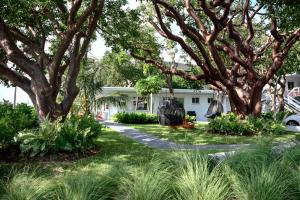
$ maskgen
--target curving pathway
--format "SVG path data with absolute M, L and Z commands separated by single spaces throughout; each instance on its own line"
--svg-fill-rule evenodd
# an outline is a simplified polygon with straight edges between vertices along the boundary
M 166 149 L 188 150 L 231 150 L 243 147 L 250 146 L 250 144 L 209 144 L 199 145 L 183 144 L 179 144 L 165 140 L 163 140 L 160 138 L 155 136 L 140 132 L 140 131 L 122 124 L 111 122 L 106 121 L 105 124 L 108 127 L 120 133 L 125 136 L 134 140 L 138 142 L 154 148 L 167 150 Z

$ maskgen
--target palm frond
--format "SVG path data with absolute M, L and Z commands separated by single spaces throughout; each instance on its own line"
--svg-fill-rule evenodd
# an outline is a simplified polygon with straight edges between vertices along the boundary
M 117 92 L 109 95 L 98 97 L 97 96 L 96 101 L 97 105 L 102 105 L 107 104 L 122 108 L 122 107 L 126 107 L 127 103 L 128 99 L 129 101 L 129 96 L 126 94 L 122 94 Z

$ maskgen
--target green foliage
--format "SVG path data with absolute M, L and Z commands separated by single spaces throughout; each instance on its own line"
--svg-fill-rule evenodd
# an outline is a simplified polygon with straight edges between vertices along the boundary
M 170 185 L 171 175 L 168 170 L 160 161 L 156 162 L 154 161 L 147 165 L 142 167 L 135 170 L 128 176 L 121 179 L 121 183 L 120 190 L 121 195 L 117 197 L 119 199 L 142 200 L 140 199 L 147 200 L 170 199 Z
M 143 63 L 139 61 L 135 61 L 127 54 L 123 51 L 122 51 L 117 53 L 115 52 L 105 52 L 105 53 L 103 57 L 100 61 L 99 66 L 101 77 L 100 75 L 101 81 L 102 81 L 104 86 L 116 86 L 123 87 L 134 86 L 139 79 L 147 78 L 144 74 Z
M 288 30 L 299 27 L 300 16 L 299 12 L 300 6 L 298 1 L 292 0 L 258 0 L 258 2 L 265 6 L 265 7 L 269 12 L 270 15 L 278 20 L 280 28 L 286 29 Z
M 40 200 L 55 199 L 55 187 L 54 183 L 48 180 L 43 177 L 39 177 L 38 178 L 37 173 L 31 173 L 27 171 L 29 170 L 24 170 L 24 171 L 17 173 L 10 179 L 9 178 L 9 183 L 4 186 L 4 191 L 0 197 L 1 199 L 6 200 L 22 200 L 26 199 L 35 200 Z
M 300 193 L 299 181 L 300 145 L 277 153 L 271 143 L 263 143 L 249 148 L 241 149 L 228 156 L 221 162 L 217 162 L 212 158 L 203 155 L 203 151 L 182 151 L 178 152 L 166 151 L 160 152 L 143 146 L 112 132 L 108 132 L 107 139 L 103 144 L 105 154 L 77 162 L 65 163 L 56 163 L 52 165 L 42 165 L 41 168 L 31 167 L 7 173 L 1 173 L 2 181 L 0 185 L 0 199 L 9 200 L 22 200 L 26 199 L 35 200 L 45 199 L 54 200 L 77 200 L 112 199 L 121 200 L 125 199 L 152 200 L 170 199 L 175 200 L 226 200 L 230 199 L 249 200 L 283 200 L 294 200 L 299 199 Z M 111 146 L 112 142 L 116 144 Z
M 77 98 L 80 101 L 78 102 L 84 113 L 90 113 L 93 105 L 94 107 L 96 103 L 96 96 L 99 91 L 101 91 L 102 86 L 103 86 L 101 81 L 100 78 L 99 69 L 95 61 L 91 59 L 84 59 L 81 64 L 81 68 L 77 81 L 80 90 L 79 94 Z
M 141 79 L 137 82 L 135 87 L 138 94 L 144 96 L 146 96 L 152 93 L 153 94 L 154 94 L 158 93 L 161 89 L 164 83 L 164 79 L 163 81 L 159 76 L 150 76 L 145 79 Z
M 84 152 L 89 149 L 95 146 L 95 142 L 99 135 L 100 135 L 102 126 L 97 122 L 90 116 L 84 116 L 79 118 L 74 116 L 73 115 L 70 119 L 66 119 L 63 123 L 58 120 L 51 122 L 47 120 L 40 124 L 40 128 L 36 129 L 28 129 L 20 132 L 15 139 L 20 144 L 20 148 L 22 153 L 31 157 L 38 155 L 44 155 L 51 152 Z
M 211 170 L 209 159 L 200 155 L 194 154 L 184 154 L 183 157 L 177 165 L 175 184 L 176 195 L 176 199 L 185 200 L 198 200 L 202 199 L 209 200 L 216 200 L 214 199 L 222 200 L 229 199 L 231 195 L 229 182 L 226 179 L 222 170 L 221 166 L 217 166 Z
M 196 120 L 196 116 L 194 116 L 186 115 L 185 118 L 186 121 L 189 122 L 195 122 Z
M 205 83 L 202 81 L 194 81 L 186 80 L 181 77 L 177 76 L 174 76 L 172 79 L 172 84 L 174 89 L 202 89 L 202 88 Z
M 129 101 L 129 96 L 126 94 L 122 94 L 118 92 L 105 96 L 99 97 L 96 102 L 98 106 L 106 104 L 111 105 L 122 108 L 127 106 L 128 99 Z
M 7 101 L 3 101 L 5 102 L 0 102 L 0 143 L 6 144 L 9 143 L 13 142 L 13 137 L 21 130 L 33 128 L 38 126 L 38 121 L 34 108 L 23 103 L 16 106 L 16 108 L 13 108 L 13 105 Z
M 57 180 L 57 187 L 56 189 L 57 199 L 66 200 L 72 199 L 73 200 L 81 199 L 84 200 L 100 200 L 109 199 L 109 196 L 112 196 L 115 190 L 116 190 L 118 178 L 121 174 L 119 169 L 113 169 L 110 173 L 105 176 L 99 176 L 98 172 L 91 171 L 76 173 L 75 172 L 67 174 L 67 175 Z
M 294 175 L 297 171 L 297 166 L 293 165 L 290 163 L 286 162 L 288 156 L 297 149 L 299 152 L 299 146 L 290 150 L 286 150 L 283 155 L 277 154 L 271 150 L 272 145 L 262 145 L 250 150 L 243 150 L 237 153 L 225 160 L 225 169 L 224 171 L 230 182 L 236 199 L 247 199 L 251 200 L 258 199 L 274 200 L 287 199 L 298 199 L 300 194 L 299 187 L 297 184 L 297 180 Z
M 212 158 L 205 156 L 200 152 L 177 152 L 168 157 L 154 155 L 155 159 L 148 161 L 150 157 L 138 163 L 135 156 L 120 165 L 115 153 L 110 160 L 105 157 L 98 165 L 96 160 L 88 160 L 86 165 L 81 163 L 74 166 L 73 162 L 69 164 L 72 169 L 68 168 L 66 163 L 61 167 L 62 172 L 58 174 L 49 174 L 48 170 L 43 174 L 34 168 L 33 170 L 18 170 L 10 174 L 2 182 L 3 189 L 0 194 L 0 199 L 9 200 L 21 200 L 25 199 L 36 200 L 46 199 L 53 200 L 59 199 L 64 200 L 92 200 L 96 199 L 135 200 L 162 200 L 166 199 L 179 200 L 227 200 L 231 199 L 248 200 L 298 200 L 300 195 L 299 179 L 300 147 L 296 146 L 278 154 L 272 150 L 272 145 L 267 143 L 256 146 L 249 149 L 241 149 L 218 163 Z M 119 139 L 115 147 L 122 145 Z M 140 155 L 145 156 L 145 152 L 141 151 Z M 140 145 L 133 145 L 135 149 Z M 128 149 L 123 146 L 122 151 Z M 54 168 L 57 169 L 57 163 Z
M 120 123 L 131 124 L 149 124 L 158 123 L 157 115 L 156 114 L 152 114 L 135 112 L 131 113 L 124 112 L 120 112 L 116 114 L 115 114 L 113 118 L 115 119 L 113 120 Z
M 285 127 L 282 121 L 283 114 L 278 114 L 276 120 L 276 116 L 272 113 L 264 113 L 260 118 L 250 116 L 243 120 L 240 119 L 239 116 L 233 113 L 224 114 L 211 120 L 209 125 L 207 128 L 208 132 L 216 134 L 235 135 L 258 135 L 267 134 L 265 135 L 272 134 L 282 134 L 286 132 Z

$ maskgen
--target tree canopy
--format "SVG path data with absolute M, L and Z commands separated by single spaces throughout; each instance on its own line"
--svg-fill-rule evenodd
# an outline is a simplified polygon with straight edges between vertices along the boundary
M 0 4 L 0 71 L 1 77 L 9 81 L 13 84 L 23 89 L 29 96 L 42 120 L 47 117 L 54 119 L 68 113 L 80 89 L 76 85 L 76 80 L 80 70 L 80 63 L 85 54 L 92 39 L 102 13 L 105 1 L 103 0 L 78 0 L 74 1 L 60 0 L 2 0 Z M 58 94 L 61 94 L 62 100 L 58 101 Z
M 244 116 L 250 114 L 259 115 L 261 111 L 261 97 L 262 89 L 277 72 L 281 69 L 289 51 L 300 38 L 300 31 L 299 26 L 296 22 L 298 14 L 291 15 L 292 26 L 284 26 L 285 22 L 291 19 L 288 15 L 298 6 L 294 3 L 289 5 L 286 1 L 283 8 L 276 10 L 281 6 L 280 1 L 276 1 L 276 5 L 270 6 L 270 1 L 260 1 L 256 2 L 248 0 L 238 1 L 230 0 L 192 1 L 188 0 L 182 1 L 153 0 L 142 2 L 140 7 L 135 10 L 122 10 L 118 13 L 113 13 L 104 28 L 106 33 L 110 33 L 105 36 L 107 43 L 117 49 L 122 48 L 135 58 L 154 65 L 164 73 L 177 75 L 192 81 L 204 80 L 207 84 L 211 84 L 220 90 L 227 92 L 234 107 L 234 111 Z M 187 71 L 166 65 L 161 55 L 166 48 L 166 40 L 172 41 L 181 48 L 198 69 L 194 71 Z M 281 16 L 280 12 L 286 14 Z

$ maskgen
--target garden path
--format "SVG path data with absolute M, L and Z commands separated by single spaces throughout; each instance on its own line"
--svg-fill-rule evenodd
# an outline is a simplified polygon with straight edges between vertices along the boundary
M 127 126 L 123 124 L 106 121 L 105 124 L 108 127 L 118 132 L 123 135 L 147 146 L 163 150 L 219 150 L 224 152 L 217 152 L 219 153 L 207 154 L 210 156 L 216 158 L 220 161 L 233 154 L 236 149 L 243 147 L 251 146 L 254 144 L 207 144 L 199 145 L 183 144 L 179 144 L 165 140 L 162 140 L 161 138 L 144 133 L 133 128 Z M 287 142 L 278 143 L 271 149 L 275 152 L 280 152 L 297 145 L 300 145 L 300 142 L 292 140 Z

